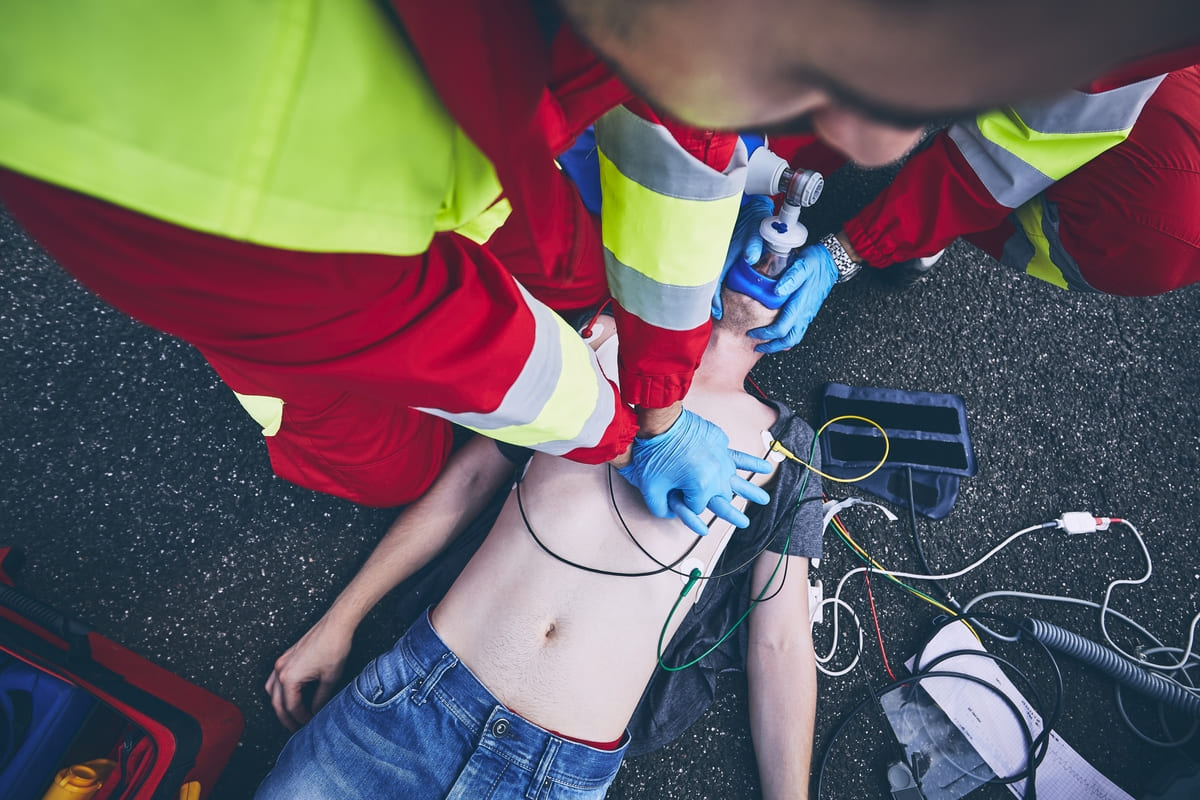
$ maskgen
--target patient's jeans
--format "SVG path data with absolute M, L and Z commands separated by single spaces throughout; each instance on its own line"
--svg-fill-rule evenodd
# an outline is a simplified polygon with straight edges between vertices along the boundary
M 625 747 L 605 752 L 554 735 L 505 709 L 441 640 L 431 626 L 427 611 L 389 651 L 376 659 L 288 742 L 271 772 L 257 791 L 256 800 L 431 798 L 462 800 L 498 800 L 503 797 L 535 800 L 578 800 L 603 798 L 621 763 Z

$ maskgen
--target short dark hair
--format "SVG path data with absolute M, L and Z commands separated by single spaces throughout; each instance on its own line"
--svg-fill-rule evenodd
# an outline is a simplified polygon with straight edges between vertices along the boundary
M 720 319 L 715 321 L 716 325 L 743 334 L 752 329 L 768 325 L 775 320 L 779 310 L 770 309 L 749 296 L 725 287 L 721 287 L 722 315 Z

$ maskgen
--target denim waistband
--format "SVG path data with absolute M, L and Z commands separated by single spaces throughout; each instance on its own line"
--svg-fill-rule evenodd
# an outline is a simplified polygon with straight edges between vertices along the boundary
M 424 675 L 421 686 L 415 689 L 417 697 L 435 694 L 459 720 L 480 732 L 479 745 L 532 773 L 534 785 L 546 779 L 585 787 L 611 780 L 620 766 L 628 741 L 615 750 L 601 750 L 555 735 L 505 708 L 442 640 L 432 626 L 427 609 L 399 641 L 392 653 L 400 653 L 417 673 Z

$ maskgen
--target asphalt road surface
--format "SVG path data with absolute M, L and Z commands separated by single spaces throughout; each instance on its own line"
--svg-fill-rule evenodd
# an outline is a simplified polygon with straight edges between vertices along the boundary
M 0 543 L 21 546 L 29 558 L 19 585 L 139 653 L 239 705 L 246 717 L 246 732 L 213 797 L 247 799 L 287 738 L 261 689 L 275 658 L 311 624 L 358 568 L 395 514 L 308 492 L 272 476 L 258 429 L 194 349 L 133 322 L 92 298 L 0 213 Z M 1074 295 L 1007 270 L 959 242 L 928 278 L 900 293 L 870 276 L 836 288 L 800 346 L 760 364 L 753 375 L 763 390 L 815 419 L 817 391 L 827 382 L 958 394 L 964 400 L 979 473 L 963 480 L 953 513 L 917 528 L 930 565 L 945 573 L 969 564 L 1011 533 L 1076 510 L 1121 517 L 1138 526 L 1154 563 L 1149 580 L 1114 591 L 1113 607 L 1136 620 L 1168 645 L 1183 647 L 1200 604 L 1196 489 L 1200 473 L 1199 361 L 1195 346 L 1200 294 L 1194 288 L 1147 300 Z M 611 798 L 757 798 L 760 790 L 747 725 L 744 678 L 726 675 L 717 704 L 684 738 L 660 752 L 627 761 L 610 793 Z M 1136 537 L 1118 528 L 1086 536 L 1045 531 L 1023 536 L 978 569 L 946 584 L 959 600 L 1006 588 L 1099 601 L 1111 580 L 1141 578 L 1146 568 Z M 1195 742 L 1167 750 L 1144 743 L 1121 721 L 1110 680 L 1064 657 L 1062 707 L 1056 730 L 1079 754 L 1134 797 L 1147 797 L 1157 771 L 1199 751 Z M 886 767 L 897 758 L 897 745 L 877 706 L 871 702 L 843 727 L 826 760 L 822 799 L 888 797 Z M 849 711 L 889 683 L 862 579 L 854 577 L 843 592 L 866 628 L 861 664 L 843 677 L 821 677 L 815 764 Z M 929 633 L 938 609 L 877 579 L 872 582 L 880 636 L 895 674 Z M 842 517 L 861 546 L 890 569 L 920 569 L 907 519 L 891 524 L 873 510 L 850 509 Z M 874 195 L 889 173 L 844 171 L 831 177 L 824 199 L 808 218 L 814 237 L 832 228 Z M 1042 601 L 995 600 L 985 606 L 995 613 L 1043 618 L 1099 640 L 1097 611 Z M 351 659 L 353 671 L 398 636 L 389 599 L 365 623 Z M 1028 644 L 1004 645 L 985 638 L 989 650 L 1005 653 L 1049 697 L 1054 690 L 1044 656 Z M 826 535 L 827 556 L 815 573 L 829 590 L 859 561 L 839 539 Z M 1154 704 L 1129 694 L 1127 712 L 1150 736 L 1164 737 Z M 970 796 L 1005 799 L 1011 791 L 992 784 Z M 830 647 L 829 617 L 815 630 L 819 649 Z M 844 635 L 837 658 L 844 667 L 857 645 Z M 852 486 L 835 486 L 831 495 L 864 495 Z M 1170 718 L 1175 736 L 1188 727 Z

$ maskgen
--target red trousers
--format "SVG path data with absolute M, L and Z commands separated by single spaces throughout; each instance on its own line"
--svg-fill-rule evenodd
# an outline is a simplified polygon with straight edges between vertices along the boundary
M 1145 105 L 1128 138 L 1057 181 L 1044 192 L 1044 199 L 1058 211 L 1058 239 L 1089 287 L 1109 294 L 1139 296 L 1159 294 L 1200 281 L 1200 151 L 1200 65 L 1170 72 Z M 933 253 L 961 236 L 1006 265 L 1024 271 L 1028 264 L 1006 254 L 1005 247 L 1016 231 L 1008 209 L 994 201 L 944 131 L 923 151 L 912 156 L 887 188 L 844 226 L 853 244 L 868 263 L 880 267 Z
M 296 484 L 368 505 L 393 506 L 411 501 L 429 486 L 451 451 L 451 423 L 413 409 L 422 406 L 457 411 L 494 409 L 525 362 L 533 323 L 516 281 L 557 311 L 597 305 L 609 296 L 603 272 L 546 275 L 537 257 L 522 257 L 520 238 L 499 232 L 485 249 L 457 235 L 438 234 L 426 254 L 408 257 L 297 252 L 247 244 L 178 227 L 83 195 L 0 169 L 0 197 L 16 220 L 62 265 L 102 299 L 140 321 L 195 345 L 235 393 L 283 398 L 283 422 L 277 434 L 265 438 L 274 472 Z M 561 226 L 574 247 L 600 248 L 595 220 L 579 210 Z M 600 259 L 580 259 L 574 263 L 601 265 Z
M 1050 187 L 1044 194 L 1059 210 L 1061 242 L 1078 265 L 1086 282 L 1097 290 L 1116 295 L 1143 296 L 1159 294 L 1200 281 L 1200 65 L 1170 73 L 1146 105 L 1127 139 Z M 992 242 L 985 239 L 976 242 L 995 257 L 1000 253 Z

